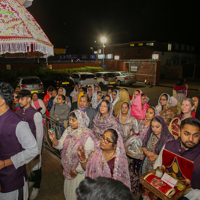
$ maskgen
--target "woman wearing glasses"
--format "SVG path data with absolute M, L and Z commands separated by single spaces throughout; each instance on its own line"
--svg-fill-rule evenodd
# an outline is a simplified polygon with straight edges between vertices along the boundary
M 99 147 L 93 151 L 90 155 L 88 159 L 85 156 L 85 151 L 83 145 L 79 146 L 78 150 L 78 154 L 82 168 L 85 169 L 86 173 L 85 172 L 86 177 L 95 178 L 99 177 L 99 176 L 108 178 L 112 178 L 119 181 L 123 182 L 126 186 L 130 188 L 130 180 L 128 168 L 128 164 L 127 160 L 123 143 L 123 140 L 120 133 L 117 130 L 113 129 L 108 129 L 104 131 L 104 133 L 101 138 Z
M 92 131 L 93 129 L 94 134 L 99 141 L 101 137 L 107 129 L 112 128 L 118 130 L 122 135 L 122 128 L 120 124 L 119 124 L 117 120 L 113 115 L 113 108 L 112 103 L 111 103 L 107 100 L 103 100 L 100 105 L 99 110 L 97 114 L 93 120 L 93 126 Z
M 63 167 L 63 173 L 65 177 L 64 188 L 65 199 L 68 200 L 76 200 L 76 197 L 75 190 L 78 186 L 81 181 L 85 178 L 85 172 L 81 166 L 81 161 L 78 156 L 77 151 L 79 146 L 83 144 L 85 151 L 85 158 L 89 157 L 88 156 L 95 147 L 95 144 L 97 141 L 91 130 L 87 128 L 89 124 L 89 119 L 85 113 L 79 110 L 75 110 L 70 113 L 69 119 L 69 123 L 70 125 L 65 131 L 60 139 L 61 140 L 57 140 L 54 132 L 50 133 L 51 132 L 48 133 L 51 140 L 53 144 L 54 148 L 61 150 L 62 150 L 61 158 L 61 162 Z
M 165 93 L 164 93 L 162 94 L 161 94 L 158 101 L 158 105 L 156 106 L 156 110 L 158 111 L 160 115 L 165 121 L 165 122 L 169 122 L 173 119 L 175 115 L 177 115 L 178 110 L 177 109 L 175 106 L 176 106 L 178 102 L 174 97 L 172 99 L 169 94 Z

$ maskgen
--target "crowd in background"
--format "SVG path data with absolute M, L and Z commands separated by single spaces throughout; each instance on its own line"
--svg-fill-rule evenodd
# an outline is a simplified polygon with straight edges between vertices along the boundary
M 154 107 L 148 104 L 149 98 L 140 89 L 136 89 L 131 97 L 126 88 L 119 90 L 109 88 L 105 96 L 103 94 L 100 87 L 91 85 L 87 87 L 87 92 L 76 84 L 70 96 L 66 96 L 66 91 L 62 86 L 57 90 L 50 86 L 43 100 L 39 99 L 37 93 L 32 94 L 30 103 L 32 107 L 42 114 L 58 122 L 62 128 L 61 131 L 61 138 L 57 138 L 56 132 L 48 132 L 49 137 L 52 142 L 55 149 L 62 150 L 61 159 L 65 179 L 64 184 L 64 190 L 65 198 L 70 200 L 81 199 L 81 184 L 95 185 L 99 177 L 111 178 L 119 181 L 129 188 L 133 196 L 141 193 L 141 199 L 154 199 L 148 190 L 140 185 L 140 176 L 145 173 L 153 169 L 156 161 L 163 147 L 168 142 L 177 139 L 178 135 L 173 130 L 173 125 L 190 118 L 199 122 L 200 118 L 200 114 L 199 97 L 188 98 L 188 88 L 180 80 L 173 89 L 173 97 L 166 93 L 162 93 L 158 99 L 158 105 Z M 20 106 L 18 96 L 19 88 L 15 88 L 14 99 L 10 107 L 14 112 L 18 112 Z M 130 156 L 126 147 L 131 141 L 135 141 L 130 146 L 137 156 Z M 86 177 L 92 178 L 84 179 Z

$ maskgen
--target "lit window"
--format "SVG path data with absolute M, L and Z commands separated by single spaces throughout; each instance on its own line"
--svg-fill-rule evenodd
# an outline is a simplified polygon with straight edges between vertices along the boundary
M 146 43 L 147 46 L 154 46 L 154 43 Z
M 130 44 L 130 46 L 135 46 L 135 44 Z
M 119 55 L 115 55 L 114 58 L 114 60 L 119 60 L 120 58 L 120 56 Z
M 171 51 L 172 49 L 172 44 L 168 44 L 168 51 Z
M 97 54 L 97 51 L 94 51 L 94 54 Z
M 138 46 L 143 46 L 143 43 L 138 43 Z
M 113 58 L 113 54 L 107 54 L 106 57 L 106 59 L 112 59 Z
M 100 50 L 99 48 L 98 53 L 101 53 L 101 49 Z

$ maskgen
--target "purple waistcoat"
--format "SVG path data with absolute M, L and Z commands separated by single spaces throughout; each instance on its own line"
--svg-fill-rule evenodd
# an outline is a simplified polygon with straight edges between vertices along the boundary
M 186 150 L 185 149 L 181 147 L 181 142 L 179 138 L 178 140 L 176 140 L 170 141 L 166 143 L 165 148 L 166 149 L 172 152 L 185 158 L 194 162 L 194 168 L 192 176 L 191 184 L 193 189 L 200 189 L 200 145 L 199 143 L 196 147 Z
M 0 160 L 5 160 L 24 150 L 18 140 L 16 136 L 16 128 L 18 124 L 21 120 L 17 117 L 15 113 L 9 109 L 7 112 L 0 116 Z M 24 177 L 26 177 L 26 166 L 24 165 L 20 167 L 17 169 L 12 165 L 1 169 L 0 172 L 0 176 L 1 192 L 4 193 L 10 192 L 21 188 L 24 186 Z
M 22 120 L 27 122 L 28 123 L 32 133 L 33 133 L 33 134 L 36 139 L 36 128 L 34 120 L 34 114 L 37 112 L 39 112 L 31 106 L 30 106 L 25 110 L 22 108 L 19 109 L 16 113 L 19 117 Z

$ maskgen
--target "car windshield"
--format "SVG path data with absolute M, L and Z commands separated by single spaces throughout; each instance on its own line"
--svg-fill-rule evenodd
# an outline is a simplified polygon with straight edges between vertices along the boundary
M 128 72 L 123 72 L 121 73 L 125 76 L 132 76 L 134 75 Z
M 40 84 L 41 83 L 40 79 L 36 78 L 31 78 L 29 79 L 23 79 L 22 82 L 23 85 L 32 84 Z
M 105 76 L 103 77 L 115 77 L 115 73 L 107 73 L 103 75 Z

